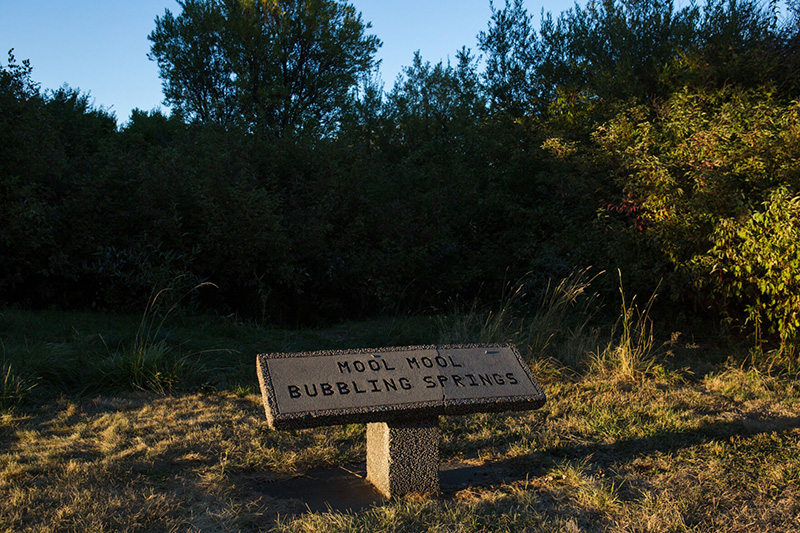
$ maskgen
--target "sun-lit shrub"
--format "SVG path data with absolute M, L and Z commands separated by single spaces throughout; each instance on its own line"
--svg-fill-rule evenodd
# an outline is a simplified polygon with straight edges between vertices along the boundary
M 769 322 L 768 330 L 785 340 L 794 334 L 798 288 L 793 278 L 798 262 L 795 244 L 797 211 L 792 197 L 800 187 L 800 104 L 782 104 L 773 99 L 770 90 L 746 91 L 726 89 L 717 91 L 683 91 L 674 95 L 651 116 L 643 107 L 618 118 L 599 131 L 595 138 L 621 166 L 620 182 L 631 200 L 640 207 L 646 238 L 651 239 L 671 261 L 687 294 L 694 290 L 693 299 L 702 305 L 712 305 L 729 316 L 743 321 L 760 332 L 760 325 Z
M 714 247 L 698 261 L 700 269 L 711 272 L 707 282 L 714 293 L 727 300 L 729 307 L 743 309 L 746 322 L 752 327 L 758 339 L 764 334 L 778 335 L 782 351 L 795 353 L 800 329 L 800 196 L 793 196 L 786 187 L 782 186 L 773 192 L 761 208 L 753 211 L 748 219 L 721 219 L 714 234 Z

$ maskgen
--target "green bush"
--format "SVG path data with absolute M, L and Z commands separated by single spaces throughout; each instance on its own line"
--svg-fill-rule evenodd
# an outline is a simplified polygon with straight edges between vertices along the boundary
M 710 274 L 706 281 L 715 294 L 726 301 L 728 308 L 744 310 L 744 321 L 752 327 L 758 342 L 763 333 L 778 335 L 781 351 L 790 355 L 797 351 L 800 329 L 800 196 L 795 196 L 783 185 L 772 193 L 761 209 L 755 211 L 746 219 L 729 218 L 721 220 L 714 234 L 714 247 L 696 263 L 704 273 Z
M 716 91 L 682 91 L 674 95 L 652 115 L 643 107 L 614 120 L 596 134 L 596 140 L 620 166 L 620 181 L 630 201 L 639 209 L 638 221 L 642 226 L 642 238 L 649 240 L 673 263 L 672 286 L 703 307 L 710 305 L 730 317 L 752 325 L 759 332 L 762 323 L 785 340 L 793 335 L 797 288 L 781 278 L 796 266 L 796 252 L 790 243 L 795 234 L 793 217 L 797 217 L 788 191 L 800 190 L 800 104 L 782 104 L 772 98 L 771 90 L 747 91 L 725 89 Z
M 310 323 L 386 313 L 438 311 L 450 299 L 494 298 L 507 281 L 533 271 L 528 288 L 533 292 L 586 267 L 626 273 L 626 290 L 643 294 L 665 277 L 664 293 L 763 327 L 785 343 L 793 336 L 791 318 L 764 301 L 769 291 L 721 271 L 747 259 L 731 256 L 736 237 L 746 243 L 780 239 L 766 222 L 751 222 L 776 190 L 800 191 L 800 132 L 797 103 L 798 12 L 781 20 L 774 2 L 764 6 L 754 0 L 712 0 L 676 9 L 672 2 L 589 2 L 554 17 L 546 14 L 537 33 L 521 0 L 514 0 L 493 11 L 488 30 L 478 37 L 485 70 L 466 48 L 457 53 L 455 63 L 430 65 L 418 55 L 387 92 L 374 78 L 348 90 L 325 102 L 323 125 L 310 114 L 280 135 L 243 100 L 236 120 L 214 120 L 196 108 L 178 105 L 171 115 L 136 110 L 119 129 L 113 116 L 70 87 L 44 92 L 32 81 L 30 64 L 12 58 L 0 70 L 0 258 L 0 303 L 126 311 L 143 307 L 152 288 L 180 278 L 187 288 L 207 279 L 220 287 L 193 300 L 214 311 L 267 321 Z M 607 297 L 616 293 L 616 284 L 607 276 L 592 286 Z M 209 110 L 227 110 L 217 91 L 202 97 Z M 235 83 L 224 66 L 215 65 L 217 88 Z M 208 44 L 220 34 L 196 36 Z M 187 64 L 182 74 L 200 74 Z

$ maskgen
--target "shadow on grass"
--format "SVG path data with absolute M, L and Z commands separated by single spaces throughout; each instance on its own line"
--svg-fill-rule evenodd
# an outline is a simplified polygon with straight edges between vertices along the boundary
M 476 466 L 458 462 L 444 461 L 440 467 L 441 500 L 451 501 L 460 490 L 481 487 L 494 487 L 507 483 L 544 476 L 567 461 L 585 462 L 589 467 L 608 468 L 623 465 L 639 457 L 657 453 L 671 454 L 690 447 L 726 440 L 733 436 L 753 437 L 762 434 L 785 432 L 800 427 L 800 417 L 762 418 L 750 415 L 736 420 L 710 423 L 693 431 L 665 431 L 644 437 L 623 439 L 613 443 L 586 443 L 562 445 Z M 364 464 L 332 469 L 315 469 L 297 477 L 260 484 L 256 489 L 276 499 L 294 499 L 303 503 L 294 509 L 296 514 L 325 511 L 357 511 L 385 502 L 365 478 Z M 482 447 L 491 448 L 497 444 L 487 438 Z M 541 494 L 541 498 L 547 498 L 547 494 Z
M 187 513 L 196 513 L 197 520 L 235 522 L 238 527 L 268 528 L 281 517 L 301 516 L 313 511 L 362 511 L 385 502 L 365 479 L 362 432 L 354 431 L 344 434 L 312 432 L 290 435 L 265 429 L 263 408 L 258 398 L 195 394 L 167 397 L 142 392 L 111 398 L 105 397 L 73 403 L 63 400 L 30 411 L 0 427 L 0 448 L 14 449 L 21 467 L 11 472 L 22 491 L 64 482 L 60 476 L 70 468 L 84 466 L 91 475 L 85 483 L 96 485 L 95 500 L 113 491 L 126 494 L 132 510 L 143 510 L 137 498 L 152 492 L 165 502 L 164 523 L 180 519 L 178 500 L 197 502 Z M 533 509 L 534 514 L 599 530 L 613 515 L 578 501 L 587 490 L 606 491 L 623 501 L 642 497 L 619 487 L 628 483 L 627 466 L 639 459 L 661 454 L 677 456 L 667 464 L 679 466 L 686 453 L 739 435 L 745 454 L 753 446 L 763 447 L 760 435 L 791 433 L 786 450 L 779 443 L 763 449 L 764 454 L 790 454 L 796 447 L 800 416 L 768 416 L 766 411 L 735 412 L 704 409 L 702 415 L 737 417 L 713 420 L 693 429 L 678 428 L 603 443 L 596 434 L 568 432 L 560 438 L 575 441 L 550 445 L 544 438 L 548 419 L 536 417 L 526 438 L 532 448 L 511 450 L 508 435 L 487 431 L 484 438 L 470 432 L 470 457 L 461 462 L 444 457 L 440 470 L 441 496 L 429 508 L 443 514 L 464 505 L 478 506 L 491 516 L 518 505 Z M 290 453 L 317 446 L 330 450 L 324 455 L 309 455 L 311 461 L 299 464 L 340 464 L 336 467 L 310 469 L 295 477 L 276 472 L 261 454 L 280 447 Z M 607 468 L 610 476 L 598 483 L 586 482 L 579 486 L 561 482 L 556 474 L 567 465 L 588 472 Z M 710 447 L 699 452 L 695 468 L 705 468 L 715 456 Z M 484 451 L 515 456 L 488 462 L 475 459 Z M 47 509 L 46 499 L 40 495 L 35 512 L 43 516 Z M 111 442 L 100 442 L 104 431 L 111 435 Z M 686 405 L 685 414 L 692 415 L 697 406 Z M 448 432 L 451 441 L 461 438 L 457 432 Z M 741 468 L 755 472 L 744 460 Z M 36 461 L 46 454 L 50 459 Z
M 733 436 L 750 437 L 766 434 L 786 432 L 800 427 L 800 417 L 780 417 L 762 418 L 751 415 L 735 420 L 709 423 L 693 430 L 679 431 L 662 431 L 649 436 L 624 439 L 611 443 L 592 443 L 566 444 L 542 450 L 491 463 L 491 467 L 504 468 L 513 473 L 507 480 L 523 479 L 527 476 L 540 476 L 567 460 L 579 460 L 605 468 L 621 465 L 640 457 L 656 453 L 674 453 L 687 448 L 726 440 Z

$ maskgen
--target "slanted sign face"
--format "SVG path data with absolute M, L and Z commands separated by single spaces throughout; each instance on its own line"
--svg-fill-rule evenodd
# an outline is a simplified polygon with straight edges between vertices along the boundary
M 315 425 L 386 420 L 388 415 L 405 418 L 421 415 L 455 414 L 495 410 L 534 409 L 544 403 L 544 395 L 513 346 L 488 346 L 391 348 L 367 351 L 259 355 L 258 371 L 270 423 L 275 427 L 309 427 Z

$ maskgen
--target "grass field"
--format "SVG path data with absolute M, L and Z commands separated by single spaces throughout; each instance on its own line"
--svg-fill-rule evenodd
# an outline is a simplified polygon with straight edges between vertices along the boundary
M 281 432 L 269 431 L 255 384 L 254 355 L 260 351 L 399 345 L 469 340 L 470 335 L 509 335 L 490 318 L 418 318 L 377 320 L 314 330 L 271 330 L 227 320 L 175 317 L 141 343 L 141 318 L 69 313 L 0 310 L 4 405 L 0 417 L 0 531 L 797 531 L 800 520 L 800 387 L 795 375 L 720 356 L 720 350 L 672 339 L 662 350 L 640 320 L 606 330 L 590 329 L 585 322 L 542 322 L 542 312 L 514 322 L 531 360 L 531 367 L 547 392 L 548 402 L 541 411 L 440 418 L 442 466 L 466 468 L 478 475 L 464 486 L 446 486 L 438 498 L 409 497 L 353 511 L 308 509 L 302 501 L 279 497 L 270 487 L 318 469 L 358 469 L 365 460 L 364 425 Z M 562 354 L 560 359 L 544 359 L 542 350 Z M 558 337 L 548 332 L 554 327 L 571 333 Z

